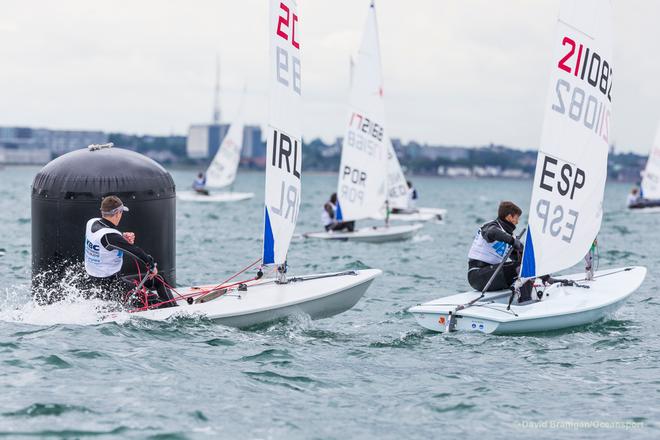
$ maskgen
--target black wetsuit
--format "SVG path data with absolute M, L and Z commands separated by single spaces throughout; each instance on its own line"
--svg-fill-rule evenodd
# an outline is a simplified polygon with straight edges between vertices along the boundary
M 134 280 L 140 281 L 136 275 L 124 275 L 120 271 L 110 276 L 101 278 L 87 275 L 90 285 L 99 288 L 103 293 L 101 296 L 106 299 L 111 299 L 119 301 L 123 301 L 125 296 L 135 285 Z M 107 233 L 100 238 L 101 245 L 107 250 L 119 250 L 131 256 L 144 265 L 145 271 L 142 276 L 146 274 L 147 269 L 154 267 L 155 262 L 153 257 L 137 246 L 128 242 L 122 235 L 113 233 Z M 158 277 L 155 277 L 146 281 L 144 285 L 148 290 L 157 290 L 158 298 L 154 298 L 149 302 L 161 302 L 173 299 L 172 294 Z M 92 224 L 91 231 L 95 232 L 103 228 L 107 228 L 116 229 L 116 226 L 106 219 L 101 218 Z M 164 306 L 175 305 L 171 303 Z
M 505 220 L 497 219 L 483 225 L 481 229 L 482 236 L 489 244 L 498 241 L 513 245 L 515 240 L 512 234 L 515 229 L 515 225 Z M 518 275 L 521 262 L 521 253 L 514 250 L 511 254 L 511 261 L 505 262 L 500 272 L 493 281 L 489 287 L 488 291 L 502 290 L 511 287 Z M 469 259 L 468 264 L 468 282 L 475 290 L 482 291 L 497 268 L 498 264 L 491 264 L 475 259 Z
M 325 231 L 342 231 L 346 230 L 348 232 L 353 232 L 355 227 L 355 221 L 336 221 L 325 226 Z M 331 219 L 336 220 L 336 213 L 332 206 L 330 202 L 329 202 L 324 205 L 324 209 L 329 213 Z

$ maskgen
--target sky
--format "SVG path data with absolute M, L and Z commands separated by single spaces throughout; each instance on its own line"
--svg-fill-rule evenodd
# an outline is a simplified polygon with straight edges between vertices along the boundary
M 247 87 L 244 115 L 247 122 L 264 126 L 267 118 L 267 0 L 57 0 L 0 0 L 0 126 L 14 125 L 58 129 L 83 129 L 155 135 L 185 134 L 190 124 L 211 121 L 216 55 L 220 56 L 222 121 L 230 122 L 238 109 L 242 88 Z M 559 5 L 559 0 L 376 0 L 381 47 L 388 130 L 391 136 L 433 145 L 479 146 L 492 143 L 524 149 L 538 148 L 553 50 L 552 44 Z M 299 0 L 304 108 L 304 138 L 320 137 L 328 142 L 343 134 L 347 109 L 350 57 L 357 49 L 370 0 Z M 648 152 L 660 119 L 660 46 L 660 1 L 613 0 L 616 82 L 614 87 L 613 138 L 618 151 Z

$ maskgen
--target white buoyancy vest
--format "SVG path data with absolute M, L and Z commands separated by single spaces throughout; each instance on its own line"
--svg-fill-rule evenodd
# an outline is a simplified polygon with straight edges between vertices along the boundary
M 85 256 L 84 261 L 86 272 L 92 276 L 101 278 L 113 275 L 121 270 L 123 259 L 123 251 L 119 250 L 107 250 L 101 243 L 101 238 L 105 235 L 109 233 L 117 234 L 121 235 L 121 232 L 113 228 L 105 227 L 100 229 L 92 233 L 92 225 L 101 219 L 97 218 L 93 218 L 88 221 L 86 226 L 85 241 Z
M 467 258 L 484 262 L 490 264 L 498 264 L 502 261 L 510 246 L 509 244 L 499 241 L 495 241 L 490 243 L 485 240 L 482 235 L 483 226 L 478 229 Z M 506 232 L 498 221 L 497 224 L 503 232 Z
M 415 209 L 416 207 L 416 193 L 413 187 L 408 189 L 407 198 L 407 208 L 411 210 Z
M 627 197 L 627 205 L 630 206 L 635 204 L 639 201 L 639 197 L 638 196 L 633 194 L 629 194 Z
M 193 183 L 193 188 L 196 189 L 204 189 L 204 188 L 206 185 L 206 179 L 204 178 L 196 178 Z
M 328 202 L 332 207 L 333 212 L 333 216 L 331 217 L 327 211 L 324 204 L 322 211 L 321 219 L 323 226 L 326 226 L 331 224 L 335 221 L 336 215 L 336 205 L 329 202 Z

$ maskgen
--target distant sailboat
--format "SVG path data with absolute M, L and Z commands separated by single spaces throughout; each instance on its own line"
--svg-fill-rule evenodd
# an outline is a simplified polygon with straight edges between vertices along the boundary
M 151 320 L 164 320 L 174 315 L 187 314 L 201 315 L 225 325 L 240 327 L 247 327 L 306 312 L 312 319 L 331 317 L 350 308 L 361 298 L 376 276 L 382 273 L 379 269 L 356 270 L 291 277 L 287 273 L 287 252 L 296 225 L 301 199 L 302 124 L 300 37 L 298 33 L 299 18 L 296 0 L 271 0 L 269 25 L 270 59 L 269 65 L 270 111 L 267 140 L 267 162 L 266 166 L 262 266 L 257 276 L 244 280 L 178 289 L 176 302 L 179 307 L 139 309 L 133 314 Z M 256 262 L 234 275 L 246 272 Z
M 406 221 L 411 222 L 435 220 L 443 220 L 446 215 L 446 210 L 440 208 L 418 207 L 412 205 L 410 195 L 411 188 L 409 188 L 406 179 L 399 161 L 390 139 L 388 139 L 388 205 L 391 211 L 389 214 L 389 220 Z
M 351 73 L 351 87 L 349 101 L 348 126 L 343 142 L 337 189 L 338 202 L 335 217 L 337 221 L 352 221 L 373 218 L 382 218 L 381 208 L 386 205 L 388 197 L 388 158 L 391 146 L 385 127 L 385 111 L 383 95 L 380 52 L 375 9 L 373 1 L 370 7 L 360 48 Z M 361 228 L 351 232 L 337 231 L 311 232 L 303 235 L 308 238 L 380 242 L 406 239 L 411 237 L 423 226 L 418 224 L 408 225 L 388 225 L 383 226 Z
M 628 208 L 640 212 L 660 212 L 660 126 L 659 124 L 656 134 L 643 175 L 641 184 L 640 193 L 638 197 L 629 201 Z
M 244 97 L 242 98 L 239 112 L 222 141 L 221 145 L 206 171 L 206 187 L 212 189 L 220 189 L 229 187 L 234 183 L 240 161 L 241 152 L 243 143 L 243 137 L 244 125 L 242 119 L 242 110 Z M 212 191 L 208 194 L 203 194 L 193 191 L 186 191 L 177 193 L 179 199 L 185 201 L 208 202 L 229 202 L 245 200 L 255 197 L 253 193 L 226 191 Z
M 561 329 L 590 323 L 613 313 L 643 283 L 647 268 L 633 266 L 593 272 L 592 247 L 601 225 L 607 168 L 613 75 L 612 62 L 612 12 L 610 2 L 595 0 L 562 0 L 554 43 L 555 47 L 550 84 L 548 88 L 544 123 L 537 161 L 521 270 L 514 292 L 519 288 L 523 280 L 535 280 L 536 298 L 522 303 L 511 303 L 515 296 L 510 290 L 480 293 L 473 291 L 445 297 L 413 307 L 409 310 L 421 326 L 442 332 L 461 330 L 489 333 L 521 333 Z M 586 272 L 567 276 L 563 281 L 548 285 L 537 278 L 570 268 L 586 256 L 587 260 Z

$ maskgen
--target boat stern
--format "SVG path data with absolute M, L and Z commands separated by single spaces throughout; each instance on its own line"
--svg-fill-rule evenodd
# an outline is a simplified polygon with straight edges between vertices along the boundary
M 455 320 L 453 331 L 473 331 L 485 333 L 492 333 L 496 332 L 501 323 L 499 321 L 462 315 L 460 312 L 455 313 L 455 306 L 449 306 L 426 304 L 420 304 L 409 309 L 408 312 L 414 316 L 418 324 L 429 330 L 437 332 L 449 332 L 450 319 L 454 316 Z

